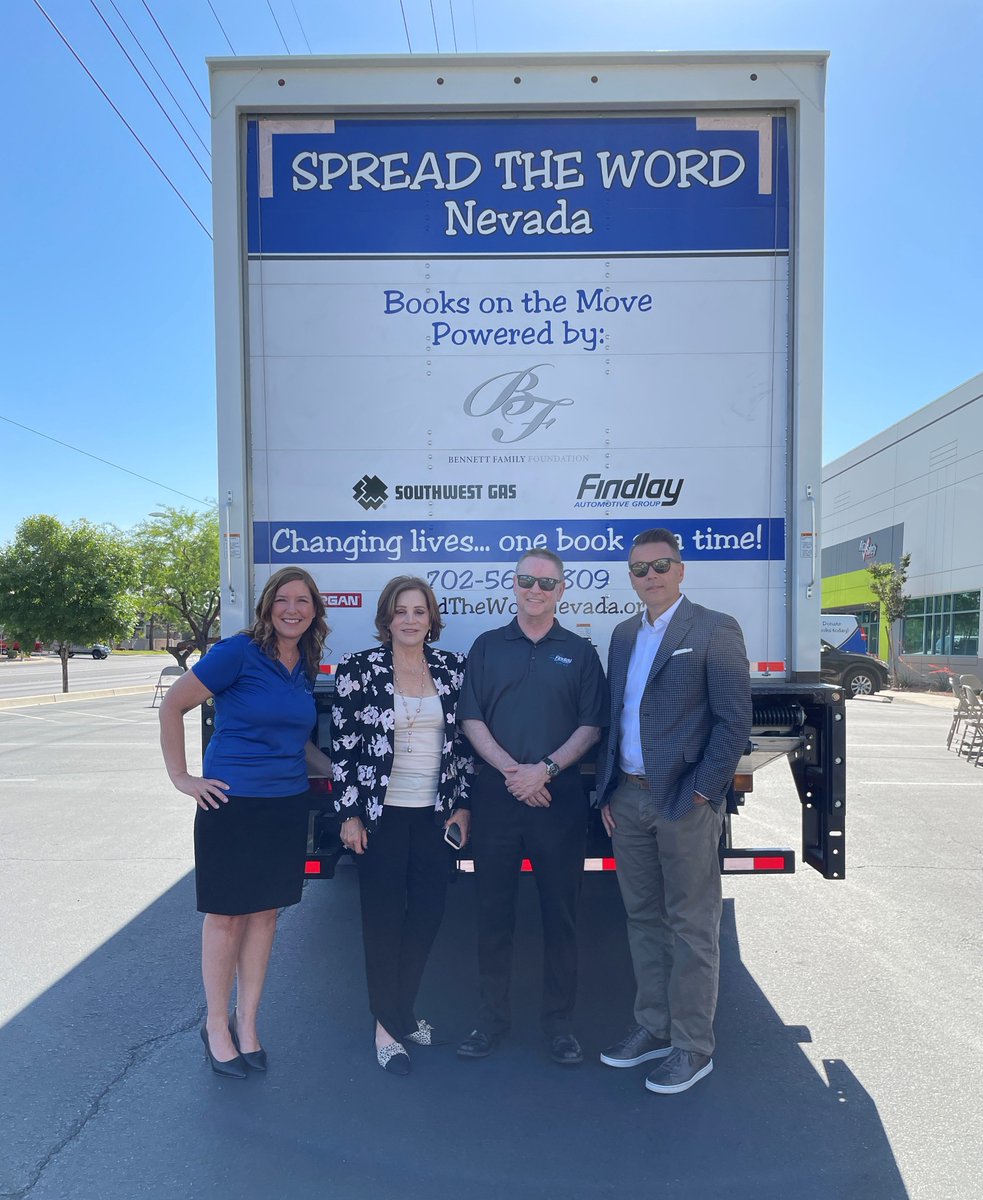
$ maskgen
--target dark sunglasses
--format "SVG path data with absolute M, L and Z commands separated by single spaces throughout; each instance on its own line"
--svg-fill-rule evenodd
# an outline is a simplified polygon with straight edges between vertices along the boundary
M 515 577 L 516 582 L 521 589 L 526 590 L 531 589 L 537 582 L 543 591 L 551 593 L 562 580 L 550 577 L 539 577 L 529 574 L 517 574 Z
M 680 559 L 665 557 L 650 561 L 639 561 L 629 564 L 629 570 L 636 578 L 644 578 L 648 573 L 650 568 L 658 574 L 666 574 L 674 563 L 681 563 Z

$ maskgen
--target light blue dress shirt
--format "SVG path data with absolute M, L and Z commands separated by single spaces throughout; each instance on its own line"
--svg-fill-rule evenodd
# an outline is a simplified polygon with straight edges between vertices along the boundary
M 641 615 L 640 626 L 629 662 L 620 721 L 619 749 L 621 770 L 627 774 L 644 776 L 645 772 L 640 735 L 639 709 L 643 693 L 656 655 L 660 647 L 666 630 L 681 601 L 681 595 L 674 604 L 651 623 L 646 612 Z

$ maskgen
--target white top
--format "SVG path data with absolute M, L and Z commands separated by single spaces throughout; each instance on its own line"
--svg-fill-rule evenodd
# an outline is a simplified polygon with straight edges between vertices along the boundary
M 642 697 L 655 657 L 660 647 L 667 627 L 681 602 L 681 595 L 674 604 L 650 624 L 646 611 L 642 614 L 640 628 L 635 641 L 628 668 L 621 716 L 619 745 L 621 770 L 627 774 L 645 776 L 640 733 L 639 710 Z
M 440 770 L 441 752 L 444 740 L 445 720 L 440 696 L 412 697 L 395 696 L 394 759 L 383 806 L 424 808 L 435 806 Z

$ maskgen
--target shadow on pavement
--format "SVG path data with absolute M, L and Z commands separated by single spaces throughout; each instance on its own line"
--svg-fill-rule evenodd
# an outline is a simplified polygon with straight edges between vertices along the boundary
M 85 1200 L 198 1197 L 465 1200 L 574 1200 L 612 1196 L 708 1200 L 795 1196 L 799 1200 L 906 1200 L 906 1193 L 875 1104 L 845 1063 L 831 1059 L 822 1080 L 799 1048 L 809 1030 L 784 1025 L 741 961 L 733 901 L 725 902 L 716 1071 L 686 1094 L 664 1098 L 644 1091 L 645 1068 L 612 1071 L 596 1061 L 600 1048 L 619 1037 L 630 1018 L 633 992 L 620 901 L 610 876 L 587 876 L 581 912 L 582 975 L 578 1030 L 588 1061 L 574 1070 L 551 1064 L 538 1031 L 539 926 L 533 881 L 523 879 L 514 988 L 514 1032 L 487 1061 L 457 1061 L 453 1044 L 468 1031 L 476 999 L 472 879 L 457 882 L 424 985 L 420 1009 L 449 1044 L 414 1051 L 410 1078 L 389 1077 L 375 1065 L 365 994 L 354 870 L 342 865 L 335 880 L 309 884 L 303 903 L 283 916 L 261 1022 L 272 1070 L 243 1082 L 219 1080 L 205 1067 L 197 1032 L 201 1009 L 196 957 L 198 930 L 191 877 L 185 879 L 0 1030 L 1 1196 Z

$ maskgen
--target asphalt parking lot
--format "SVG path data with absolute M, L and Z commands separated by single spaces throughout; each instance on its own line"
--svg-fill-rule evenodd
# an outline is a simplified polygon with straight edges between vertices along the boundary
M 10 1198 L 355 1197 L 584 1198 L 623 1196 L 974 1200 L 981 1192 L 983 1111 L 981 902 L 983 898 L 983 774 L 943 749 L 951 705 L 910 699 L 855 701 L 848 704 L 848 879 L 829 883 L 805 867 L 792 877 L 727 879 L 716 1069 L 703 1084 L 678 1097 L 656 1097 L 643 1089 L 644 1070 L 606 1070 L 595 1055 L 630 1022 L 632 988 L 620 904 L 610 876 L 586 876 L 581 911 L 582 976 L 578 1031 L 590 1061 L 571 1071 L 549 1063 L 536 1027 L 539 957 L 535 890 L 524 880 L 515 985 L 516 1029 L 495 1055 L 480 1063 L 460 1063 L 451 1044 L 417 1052 L 409 1079 L 388 1077 L 374 1063 L 362 972 L 355 873 L 344 864 L 333 881 L 312 881 L 301 905 L 283 913 L 262 1023 L 272 1071 L 243 1083 L 220 1081 L 205 1068 L 196 1032 L 202 1016 L 190 841 L 193 806 L 166 783 L 156 746 L 156 718 L 146 694 L 0 710 L 0 953 L 6 969 L 0 977 L 0 1197 Z M 421 1010 L 451 1042 L 466 1033 L 476 999 L 471 879 L 458 882 L 424 985 Z M 798 846 L 799 812 L 784 763 L 760 772 L 734 837 L 742 844 Z

